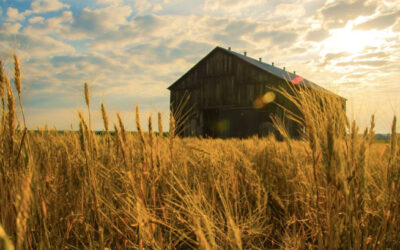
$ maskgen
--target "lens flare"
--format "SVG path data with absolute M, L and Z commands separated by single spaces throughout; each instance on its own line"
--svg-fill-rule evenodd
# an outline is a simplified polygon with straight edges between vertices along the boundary
M 253 104 L 256 109 L 261 109 L 267 105 L 267 104 L 273 102 L 275 100 L 275 96 L 276 97 L 274 92 L 267 92 L 267 93 L 262 96 L 261 96 L 254 100 Z
M 304 80 L 304 78 L 300 76 L 297 76 L 291 81 L 293 85 L 298 84 Z
M 254 108 L 258 109 L 262 109 L 264 106 L 264 104 L 262 100 L 262 97 L 259 97 L 255 99 L 253 103 Z
M 228 131 L 230 128 L 230 124 L 229 120 L 222 120 L 218 122 L 217 122 L 216 126 L 218 133 L 222 133 Z
M 276 97 L 274 92 L 267 92 L 262 98 L 263 102 L 266 104 L 273 102 L 275 100 L 275 96 Z

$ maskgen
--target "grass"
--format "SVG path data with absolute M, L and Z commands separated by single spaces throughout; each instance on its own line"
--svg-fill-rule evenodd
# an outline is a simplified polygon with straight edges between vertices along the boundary
M 79 113 L 80 132 L 65 132 L 61 134 L 54 130 L 27 131 L 17 121 L 14 95 L 7 79 L 1 74 L 1 92 L 4 105 L 0 133 L 0 249 L 85 249 L 121 249 L 125 248 L 142 249 L 270 249 L 274 248 L 295 249 L 398 249 L 400 245 L 400 159 L 395 117 L 390 143 L 374 143 L 374 118 L 363 134 L 354 122 L 350 125 L 340 113 L 334 100 L 322 97 L 304 89 L 278 90 L 303 112 L 301 118 L 289 112 L 286 116 L 303 124 L 305 129 L 302 140 L 293 140 L 285 136 L 284 121 L 274 120 L 284 139 L 281 143 L 273 137 L 223 140 L 219 139 L 181 138 L 175 136 L 175 120 L 171 119 L 169 137 L 155 135 L 150 116 L 147 131 L 140 127 L 140 110 L 136 108 L 137 133 L 133 134 L 125 130 L 123 120 L 118 116 L 118 124 L 113 124 L 115 132 L 110 134 L 106 109 L 103 104 L 97 111 L 102 113 L 105 130 L 101 136 L 91 130 L 91 118 Z M 85 100 L 90 111 L 89 87 L 85 85 Z M 18 101 L 22 93 L 18 90 Z

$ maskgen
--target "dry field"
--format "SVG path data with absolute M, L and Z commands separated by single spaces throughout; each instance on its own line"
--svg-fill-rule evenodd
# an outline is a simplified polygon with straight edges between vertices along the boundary
M 400 153 L 394 117 L 391 141 L 387 144 L 374 142 L 374 122 L 362 133 L 354 123 L 350 124 L 339 114 L 336 103 L 304 89 L 298 90 L 289 98 L 303 113 L 303 117 L 288 117 L 299 121 L 306 127 L 303 140 L 293 140 L 287 137 L 279 119 L 274 120 L 285 140 L 278 142 L 273 137 L 225 140 L 192 138 L 183 139 L 174 135 L 175 119 L 170 119 L 171 132 L 167 138 L 154 134 L 151 118 L 145 133 L 140 126 L 140 114 L 137 107 L 136 117 L 138 133 L 133 134 L 125 130 L 123 120 L 109 129 L 106 107 L 90 107 L 89 90 L 85 84 L 85 97 L 88 109 L 92 112 L 102 112 L 105 127 L 103 135 L 95 135 L 90 128 L 90 112 L 76 116 L 80 121 L 80 131 L 61 134 L 48 129 L 36 132 L 26 130 L 24 118 L 17 122 L 16 113 L 21 112 L 23 118 L 23 107 L 20 102 L 21 86 L 19 67 L 17 62 L 14 79 L 16 91 L 14 95 L 7 76 L 1 75 L 1 90 L 3 105 L 0 135 L 0 249 L 212 249 L 400 249 Z M 160 120 L 157 130 L 162 131 Z M 281 94 L 289 94 L 284 89 Z

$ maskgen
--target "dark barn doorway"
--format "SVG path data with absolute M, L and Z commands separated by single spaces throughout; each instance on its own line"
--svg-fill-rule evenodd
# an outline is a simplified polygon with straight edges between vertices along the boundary
M 220 113 L 218 109 L 206 109 L 204 110 L 203 111 L 203 116 L 204 126 L 203 135 L 204 137 L 208 137 L 215 138 L 219 136 L 218 129 L 217 129 L 219 118 L 219 113 Z
M 203 110 L 203 117 L 204 121 L 203 134 L 204 137 L 219 138 L 226 138 L 233 137 L 244 138 L 255 135 L 260 135 L 260 124 L 269 120 L 267 112 L 249 108 L 247 109 L 207 109 Z

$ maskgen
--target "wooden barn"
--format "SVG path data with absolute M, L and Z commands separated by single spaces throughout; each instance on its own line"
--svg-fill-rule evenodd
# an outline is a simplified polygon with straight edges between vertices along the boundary
M 269 64 L 262 62 L 261 58 L 257 60 L 247 56 L 246 53 L 240 54 L 229 49 L 216 47 L 168 88 L 171 92 L 170 99 L 171 108 L 177 120 L 177 130 L 181 136 L 197 136 L 226 138 L 231 137 L 243 138 L 255 135 L 266 135 L 274 131 L 270 115 L 273 114 L 279 117 L 284 117 L 284 110 L 277 105 L 276 94 L 271 90 L 290 81 L 301 79 L 301 83 L 311 88 L 322 90 L 328 93 L 334 94 L 311 82 L 285 70 Z M 289 121 L 286 125 L 291 136 L 294 137 L 298 136 L 301 129 L 300 125 Z

